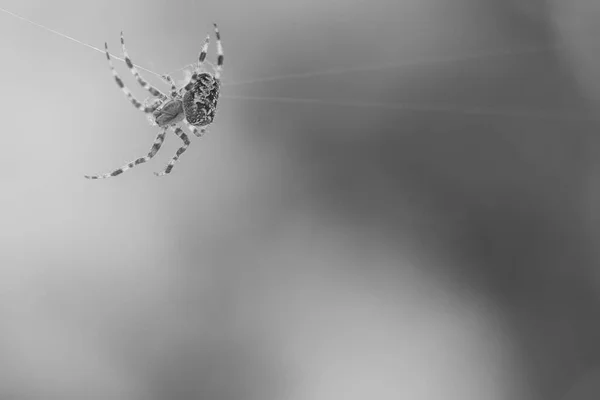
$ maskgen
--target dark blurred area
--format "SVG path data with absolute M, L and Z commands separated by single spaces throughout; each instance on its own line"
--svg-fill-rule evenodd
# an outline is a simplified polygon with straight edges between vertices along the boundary
M 600 282 L 598 278 L 598 178 L 597 167 L 598 127 L 596 101 L 600 94 L 599 3 L 588 1 L 486 1 L 460 3 L 475 10 L 460 28 L 467 39 L 491 37 L 511 49 L 527 44 L 553 43 L 555 47 L 547 52 L 382 71 L 354 72 L 346 75 L 264 84 L 259 94 L 266 96 L 301 93 L 300 97 L 330 97 L 398 103 L 441 104 L 484 106 L 497 111 L 497 115 L 469 115 L 465 113 L 365 109 L 360 107 L 272 104 L 270 110 L 256 104 L 246 104 L 248 118 L 256 119 L 252 129 L 261 133 L 262 146 L 276 142 L 285 149 L 294 170 L 303 172 L 302 182 L 310 181 L 308 189 L 321 212 L 362 236 L 380 236 L 392 241 L 410 241 L 417 250 L 443 260 L 444 272 L 500 307 L 513 332 L 531 399 L 591 399 L 600 397 L 600 382 L 567 398 L 579 381 L 600 367 Z M 324 24 L 313 28 L 324 43 L 320 54 L 306 41 L 292 50 L 303 54 L 293 59 L 324 59 L 344 45 L 339 38 L 328 34 L 331 28 Z M 283 193 L 293 193 L 298 184 L 294 179 L 284 183 Z M 510 111 L 531 110 L 532 116 L 510 116 Z M 545 112 L 545 117 L 536 117 L 534 112 Z M 574 114 L 583 118 L 562 118 Z

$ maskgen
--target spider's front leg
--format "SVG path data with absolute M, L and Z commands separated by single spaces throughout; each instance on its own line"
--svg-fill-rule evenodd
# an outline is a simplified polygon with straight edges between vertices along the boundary
M 174 133 L 185 143 L 182 147 L 178 149 L 176 153 L 162 172 L 155 172 L 155 176 L 162 176 L 170 173 L 173 168 L 175 163 L 177 162 L 179 158 L 187 149 L 190 144 L 190 141 L 187 135 L 178 127 L 176 127 Z
M 128 67 L 130 71 L 134 76 L 139 84 L 146 90 L 150 92 L 154 96 L 159 98 L 162 100 L 166 100 L 168 97 L 159 90 L 151 85 L 146 81 L 142 78 L 137 69 L 131 60 L 126 49 L 125 44 L 123 32 L 121 32 L 121 39 L 122 51 L 125 62 Z
M 161 75 L 161 77 L 166 83 L 171 85 L 171 91 L 170 95 L 172 99 L 175 99 L 177 97 L 178 91 L 175 83 L 171 76 L 167 74 L 163 75 Z
M 116 71 L 113 65 L 108 49 L 107 43 L 105 43 L 105 51 L 109 66 L 116 82 L 119 87 L 120 87 L 122 91 L 129 100 L 133 106 L 144 113 L 149 114 L 157 109 L 152 107 L 147 107 L 136 99 L 135 99 L 130 91 L 124 84 L 122 80 Z
M 153 158 L 160 149 L 164 141 L 168 128 L 164 128 L 156 137 L 152 147 L 147 156 L 139 158 L 109 173 L 102 174 L 98 175 L 94 175 L 90 176 L 86 175 L 85 178 L 90 179 L 103 179 L 112 177 L 117 176 L 121 174 L 127 170 L 132 168 L 137 165 L 144 163 Z

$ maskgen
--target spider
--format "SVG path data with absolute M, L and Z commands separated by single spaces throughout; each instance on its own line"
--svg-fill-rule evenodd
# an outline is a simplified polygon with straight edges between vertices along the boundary
M 177 88 L 175 82 L 168 74 L 160 76 L 166 83 L 171 85 L 171 91 L 169 97 L 143 79 L 132 62 L 126 50 L 124 41 L 123 32 L 121 32 L 121 43 L 124 59 L 130 71 L 141 86 L 153 95 L 142 103 L 135 99 L 130 91 L 124 84 L 113 66 L 106 42 L 105 51 L 109 66 L 116 82 L 133 106 L 147 115 L 151 125 L 161 128 L 148 154 L 108 173 L 96 175 L 86 175 L 86 179 L 103 179 L 117 176 L 139 164 L 145 163 L 155 156 L 160 149 L 167 133 L 171 129 L 183 142 L 183 146 L 179 148 L 167 165 L 161 172 L 154 172 L 159 177 L 170 173 L 178 159 L 186 150 L 190 144 L 189 136 L 181 129 L 180 124 L 185 124 L 189 130 L 199 137 L 203 136 L 214 119 L 220 91 L 220 77 L 222 70 L 224 58 L 220 35 L 217 25 L 213 23 L 215 32 L 217 48 L 217 65 L 212 67 L 213 73 L 206 72 L 203 68 L 211 35 L 207 35 L 190 79 L 183 87 Z

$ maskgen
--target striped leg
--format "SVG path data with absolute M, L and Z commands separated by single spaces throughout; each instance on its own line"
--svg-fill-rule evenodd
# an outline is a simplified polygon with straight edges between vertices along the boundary
M 156 154 L 160 149 L 164 141 L 167 130 L 165 127 L 156 137 L 152 147 L 147 156 L 139 158 L 129 163 L 124 166 L 113 171 L 109 173 L 99 175 L 95 175 L 91 176 L 86 175 L 85 178 L 90 179 L 103 179 L 120 175 L 127 170 L 132 168 L 135 166 L 146 162 L 156 155 Z
M 199 54 L 198 61 L 198 66 L 200 66 L 204 61 L 206 57 L 210 40 L 210 35 L 207 35 L 205 39 L 204 43 Z
M 187 135 L 178 127 L 175 128 L 175 134 L 185 143 L 182 147 L 178 149 L 176 153 L 162 172 L 155 172 L 155 176 L 162 176 L 170 173 L 173 168 L 175 163 L 177 162 L 179 158 L 186 150 L 190 144 L 190 141 Z
M 199 138 L 203 136 L 207 131 L 206 128 L 203 127 L 199 129 L 192 125 L 186 120 L 185 122 L 187 126 L 187 127 L 193 134 Z
M 167 99 L 167 96 L 144 80 L 139 73 L 137 69 L 132 62 L 126 50 L 123 33 L 121 30 L 121 38 L 122 52 L 126 63 L 131 72 L 135 77 L 137 81 L 143 88 L 149 92 L 154 96 L 159 98 L 163 100 Z
M 223 52 L 223 48 L 222 46 L 220 33 L 216 23 L 213 23 L 215 31 L 216 38 L 217 54 L 218 57 L 217 62 L 217 66 L 215 74 L 215 78 L 219 80 L 223 67 L 224 57 Z
M 196 83 L 198 74 L 200 73 L 200 68 L 204 61 L 206 57 L 210 40 L 210 35 L 207 35 L 198 58 L 198 63 L 195 68 L 192 76 L 190 80 L 190 82 L 185 85 L 185 90 L 190 90 L 195 83 Z
M 107 59 L 113 75 L 116 82 L 123 92 L 127 97 L 133 106 L 139 110 L 145 113 L 151 113 L 156 110 L 157 107 L 145 107 L 142 103 L 135 99 L 129 90 L 125 85 L 117 73 L 112 63 L 108 49 L 107 43 L 105 43 L 105 50 Z
M 176 98 L 177 96 L 177 88 L 175 83 L 171 77 L 170 75 L 166 74 L 165 75 L 161 75 L 161 78 L 167 83 L 171 85 L 171 91 L 170 95 L 172 99 Z

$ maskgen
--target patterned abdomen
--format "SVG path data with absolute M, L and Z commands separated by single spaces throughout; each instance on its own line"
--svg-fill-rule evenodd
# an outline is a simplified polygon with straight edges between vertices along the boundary
M 215 116 L 218 98 L 220 93 L 220 81 L 208 73 L 203 73 L 198 75 L 196 83 L 189 84 L 183 97 L 183 107 L 187 121 L 194 126 L 205 126 L 211 123 Z

